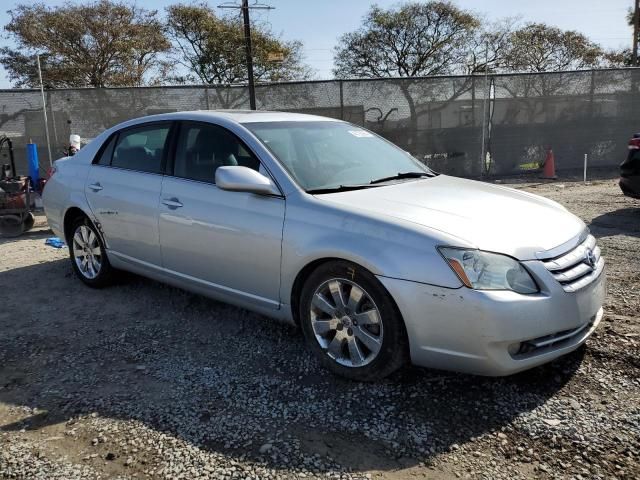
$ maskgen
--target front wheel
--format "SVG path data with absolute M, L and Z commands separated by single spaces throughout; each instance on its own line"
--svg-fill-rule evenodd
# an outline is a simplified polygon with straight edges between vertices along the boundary
M 69 238 L 69 250 L 73 268 L 77 276 L 87 285 L 96 288 L 102 287 L 107 285 L 111 282 L 113 274 L 113 270 L 107 257 L 104 245 L 98 231 L 88 218 L 83 217 L 77 219 L 74 223 L 71 230 L 71 234 Z
M 326 368 L 334 373 L 350 379 L 362 381 L 374 381 L 385 377 L 404 365 L 408 355 L 407 339 L 403 321 L 394 301 L 375 276 L 360 266 L 344 261 L 334 261 L 321 266 L 312 273 L 305 283 L 302 292 L 300 317 L 303 331 L 310 347 Z

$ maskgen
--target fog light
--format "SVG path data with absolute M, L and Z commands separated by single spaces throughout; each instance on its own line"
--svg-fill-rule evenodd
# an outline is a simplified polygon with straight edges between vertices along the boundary
M 508 346 L 508 353 L 512 356 L 514 356 L 519 353 L 521 347 L 521 343 L 515 343 Z

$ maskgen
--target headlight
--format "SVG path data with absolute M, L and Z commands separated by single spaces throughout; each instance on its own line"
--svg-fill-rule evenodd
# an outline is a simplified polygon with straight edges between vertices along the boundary
M 440 252 L 460 279 L 467 287 L 480 290 L 510 290 L 523 294 L 537 293 L 539 290 L 534 280 L 525 268 L 516 260 L 508 256 L 478 250 L 440 247 Z

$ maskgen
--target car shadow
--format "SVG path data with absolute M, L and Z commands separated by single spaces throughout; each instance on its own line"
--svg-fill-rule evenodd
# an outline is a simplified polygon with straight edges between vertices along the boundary
M 640 237 L 640 207 L 624 207 L 611 212 L 608 212 L 593 219 L 589 226 L 592 234 L 598 238 L 621 235 Z
M 57 260 L 0 272 L 0 286 L 5 304 L 0 312 L 0 403 L 34 409 L 29 415 L 0 426 L 0 432 L 40 431 L 56 424 L 63 428 L 80 417 L 139 421 L 151 429 L 179 439 L 203 450 L 221 453 L 232 458 L 253 459 L 275 469 L 304 469 L 303 454 L 316 454 L 325 460 L 319 470 L 342 466 L 352 471 L 390 470 L 417 465 L 488 432 L 498 432 L 524 412 L 528 412 L 545 403 L 570 380 L 582 362 L 584 348 L 547 365 L 511 377 L 489 378 L 407 367 L 385 380 L 373 384 L 352 382 L 328 374 L 310 355 L 297 328 L 133 275 L 126 275 L 121 283 L 103 290 L 88 289 L 74 276 L 67 260 Z M 107 444 L 96 447 L 101 462 L 110 451 L 118 462 L 127 456 Z

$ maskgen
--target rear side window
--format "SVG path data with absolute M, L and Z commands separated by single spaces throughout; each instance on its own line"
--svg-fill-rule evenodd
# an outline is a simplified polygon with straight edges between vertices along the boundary
M 119 134 L 110 166 L 150 173 L 162 173 L 162 161 L 165 151 L 168 136 L 170 128 L 170 124 L 158 124 L 127 129 Z
M 102 165 L 108 166 L 111 164 L 111 160 L 113 153 L 116 141 L 117 135 L 112 135 L 108 141 L 102 148 L 100 156 L 98 159 L 97 164 Z

